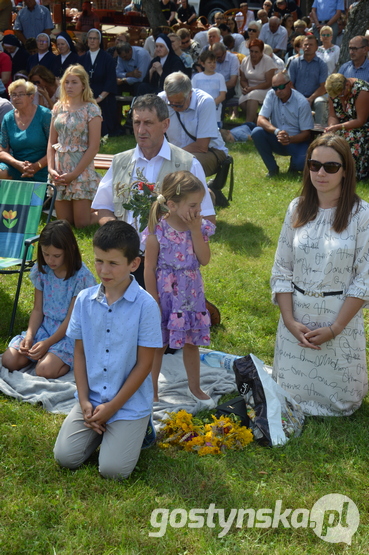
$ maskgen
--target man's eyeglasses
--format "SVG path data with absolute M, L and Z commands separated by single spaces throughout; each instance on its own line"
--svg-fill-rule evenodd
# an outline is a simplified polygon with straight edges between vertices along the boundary
M 280 90 L 284 90 L 286 86 L 291 82 L 289 81 L 285 83 L 277 86 L 272 86 L 272 89 L 275 91 Z
M 348 49 L 352 51 L 357 51 L 359 49 L 365 48 L 365 46 L 355 47 L 349 46 L 349 48 Z
M 10 93 L 10 98 L 14 98 L 13 99 L 17 98 L 21 98 L 26 96 L 30 96 L 32 94 L 28 93 L 12 93 L 11 95 Z
M 257 32 L 257 29 L 251 28 L 247 29 L 248 32 Z
M 181 104 L 171 103 L 168 99 L 167 101 L 167 105 L 175 109 L 183 109 L 184 105 L 185 107 L 186 100 Z
M 307 163 L 309 170 L 313 172 L 318 172 L 323 166 L 324 171 L 328 174 L 333 174 L 337 173 L 342 166 L 342 164 L 337 162 L 332 162 L 322 163 L 316 160 L 310 159 L 306 161 L 308 162 Z

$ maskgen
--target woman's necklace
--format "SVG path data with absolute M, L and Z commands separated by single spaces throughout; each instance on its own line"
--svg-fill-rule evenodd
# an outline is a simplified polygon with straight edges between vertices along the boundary
M 20 126 L 24 128 L 28 127 L 34 116 L 36 110 L 35 109 L 31 115 L 24 115 L 25 121 L 22 121 L 19 110 L 18 109 L 15 115 L 16 115 L 17 124 L 20 128 Z

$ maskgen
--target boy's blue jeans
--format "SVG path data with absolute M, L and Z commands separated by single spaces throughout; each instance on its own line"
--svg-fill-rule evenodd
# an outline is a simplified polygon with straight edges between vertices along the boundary
M 246 142 L 249 138 L 251 136 L 251 132 L 256 126 L 254 123 L 250 122 L 245 122 L 247 123 L 242 125 L 231 129 L 230 131 L 234 138 L 236 142 Z
M 291 170 L 301 171 L 304 167 L 307 149 L 309 144 L 308 142 L 296 143 L 285 145 L 280 144 L 275 135 L 267 132 L 262 127 L 255 127 L 251 134 L 254 143 L 269 172 L 275 172 L 278 168 L 276 161 L 272 153 L 291 157 L 290 166 Z

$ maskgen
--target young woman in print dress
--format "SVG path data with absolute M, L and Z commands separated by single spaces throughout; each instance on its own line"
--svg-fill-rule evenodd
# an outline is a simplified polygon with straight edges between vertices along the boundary
M 326 134 L 315 140 L 308 149 L 301 196 L 290 203 L 279 240 L 272 275 L 271 283 L 274 302 L 279 305 L 281 313 L 276 339 L 273 374 L 277 382 L 292 395 L 308 415 L 338 416 L 349 415 L 359 408 L 368 388 L 366 360 L 366 343 L 362 308 L 369 302 L 369 205 L 356 195 L 355 165 L 348 143 L 338 135 Z
M 91 204 L 97 189 L 100 178 L 94 169 L 94 158 L 100 147 L 101 113 L 94 99 L 88 81 L 88 75 L 80 64 L 68 66 L 61 80 L 61 94 L 60 101 L 53 108 L 47 155 L 50 178 L 57 188 L 56 212 L 59 219 L 65 219 L 78 228 L 90 225 L 91 213 Z
M 154 390 L 154 400 L 158 400 L 158 380 L 163 355 L 167 346 L 176 349 L 183 348 L 183 359 L 189 383 L 189 395 L 207 408 L 214 408 L 215 402 L 200 388 L 200 369 L 199 346 L 210 344 L 210 317 L 205 305 L 204 288 L 199 266 L 208 264 L 210 260 L 210 251 L 208 239 L 215 231 L 215 225 L 200 216 L 202 198 L 205 192 L 202 183 L 187 170 L 169 174 L 164 178 L 162 189 L 151 209 L 148 228 L 143 232 L 143 238 L 146 242 L 144 278 L 146 289 L 157 301 L 161 309 L 162 321 L 163 348 L 156 351 L 152 371 Z

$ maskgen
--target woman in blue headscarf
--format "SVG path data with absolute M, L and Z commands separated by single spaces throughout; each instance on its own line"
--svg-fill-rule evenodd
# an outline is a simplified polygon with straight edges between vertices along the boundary
M 181 71 L 186 74 L 185 67 L 181 59 L 173 51 L 171 42 L 167 35 L 161 33 L 157 38 L 155 42 L 155 56 L 151 62 L 147 73 L 143 81 L 138 88 L 138 95 L 162 92 L 165 78 L 173 72 Z
M 57 36 L 56 40 L 56 44 L 59 54 L 56 58 L 53 74 L 58 78 L 61 78 L 68 67 L 79 62 L 79 57 L 77 53 L 73 42 L 71 38 L 68 33 L 63 31 Z

